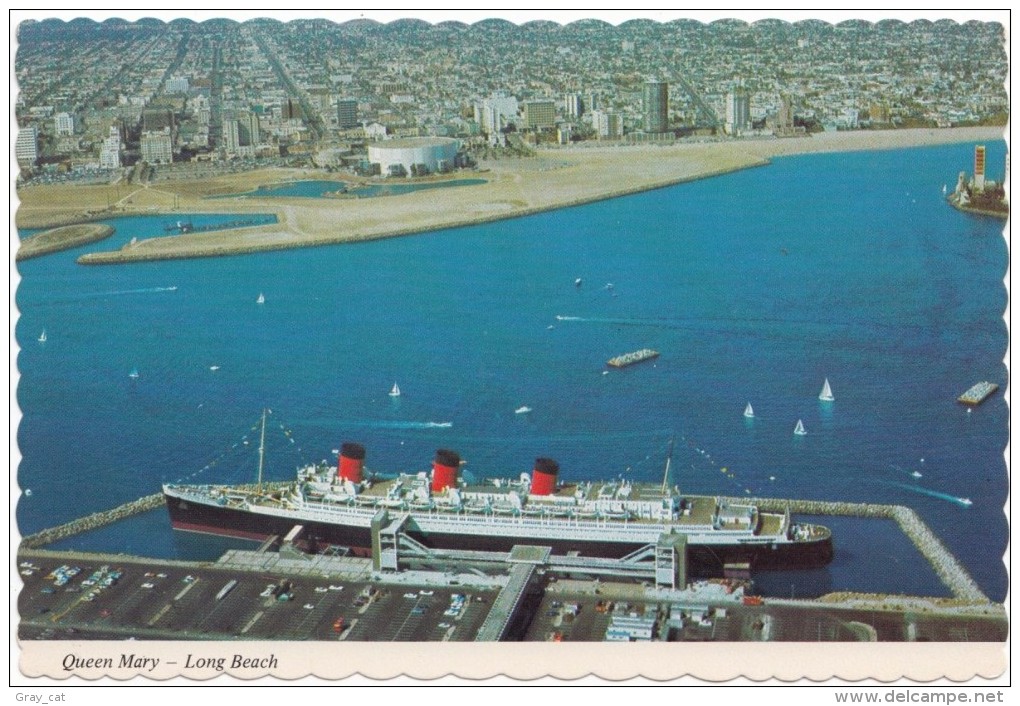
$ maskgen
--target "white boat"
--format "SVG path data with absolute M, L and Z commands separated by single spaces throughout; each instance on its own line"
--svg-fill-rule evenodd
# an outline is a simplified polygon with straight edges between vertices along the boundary
M 130 379 L 137 379 L 139 378 L 139 374 L 137 370 L 137 368 L 133 368 L 129 374 Z
M 797 424 L 793 433 L 800 436 L 808 434 L 807 433 L 802 422 L 802 420 L 798 420 Z
M 392 397 L 399 397 L 401 394 L 400 390 L 396 382 L 395 382 L 391 390 L 388 394 Z
M 577 278 L 575 281 L 575 287 L 580 287 L 582 284 L 583 283 L 581 278 Z
M 220 366 L 218 365 L 213 365 L 208 368 L 212 371 L 218 371 L 220 368 Z
M 945 195 L 946 195 L 948 190 L 946 184 L 944 184 L 942 188 L 942 194 Z
M 819 396 L 820 401 L 834 401 L 834 397 L 827 377 L 824 382 L 823 388 Z
M 43 330 L 40 335 L 38 339 L 39 343 L 45 343 L 47 340 L 47 335 L 45 330 Z
M 257 304 L 264 304 L 265 302 L 265 298 L 263 293 L 260 293 L 256 301 Z
M 972 500 L 968 498 L 957 498 L 958 502 L 965 506 L 969 506 L 972 505 Z
M 515 414 L 526 414 L 531 412 L 532 410 L 530 407 L 526 406 L 521 406 L 515 410 Z
M 915 478 L 920 478 L 924 476 L 921 473 L 917 471 L 913 471 L 910 475 Z
M 754 418 L 754 411 L 749 401 L 744 412 L 744 417 L 749 418 Z

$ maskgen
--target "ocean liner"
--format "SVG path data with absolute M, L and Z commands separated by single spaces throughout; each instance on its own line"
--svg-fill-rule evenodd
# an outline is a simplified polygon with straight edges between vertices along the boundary
M 662 485 L 633 483 L 624 480 L 561 482 L 558 463 L 548 458 L 537 458 L 531 474 L 473 484 L 459 477 L 460 457 L 446 448 L 437 451 L 431 470 L 382 479 L 364 469 L 365 448 L 357 443 L 343 443 L 336 466 L 321 463 L 299 468 L 296 481 L 283 486 L 164 485 L 163 492 L 174 529 L 261 540 L 275 535 L 284 537 L 299 525 L 306 550 L 315 551 L 341 545 L 360 555 L 371 554 L 373 520 L 384 510 L 388 518 L 403 521 L 403 532 L 424 545 L 433 548 L 508 551 L 515 545 L 549 545 L 554 553 L 619 558 L 658 541 L 662 535 L 685 535 L 688 566 L 696 575 L 720 575 L 727 564 L 748 563 L 754 568 L 822 567 L 832 560 L 832 534 L 823 526 L 792 522 L 789 512 L 764 512 L 754 504 L 686 494 L 668 484 L 669 460 Z

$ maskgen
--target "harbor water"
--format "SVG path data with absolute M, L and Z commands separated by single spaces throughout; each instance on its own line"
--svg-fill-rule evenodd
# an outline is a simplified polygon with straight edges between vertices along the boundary
M 166 216 L 112 219 L 116 234 L 101 243 L 18 263 L 18 362 L 19 528 L 24 535 L 158 491 L 161 482 L 252 482 L 257 471 L 258 420 L 269 407 L 265 478 L 290 479 L 298 463 L 332 457 L 344 440 L 366 445 L 368 467 L 380 472 L 426 471 L 437 447 L 458 450 L 468 476 L 519 476 L 541 455 L 557 459 L 562 480 L 617 477 L 661 483 L 670 438 L 676 438 L 670 480 L 689 493 L 902 504 L 915 509 L 994 601 L 1004 599 L 1007 477 L 1003 453 L 1008 437 L 1004 276 L 1008 258 L 1001 220 L 964 214 L 945 204 L 941 186 L 971 164 L 973 144 L 781 158 L 770 166 L 530 217 L 373 242 L 231 257 L 95 267 L 76 265 L 78 255 L 165 234 Z M 837 560 L 823 571 L 780 573 L 759 581 L 771 594 L 803 597 L 834 589 L 948 595 L 916 550 L 891 522 L 833 519 Z M 175 533 L 161 510 L 63 541 L 60 547 L 187 558 L 216 557 L 224 542 Z M 955 402 L 960 394 L 981 379 L 1000 384 L 1000 391 L 972 410 Z M 606 367 L 608 358 L 647 347 L 660 357 L 619 370 Z M 1004 143 L 988 144 L 989 179 L 1004 161 Z M 826 377 L 836 400 L 818 400 Z M 205 226 L 220 217 L 189 217 Z M 807 434 L 792 433 L 801 419 Z

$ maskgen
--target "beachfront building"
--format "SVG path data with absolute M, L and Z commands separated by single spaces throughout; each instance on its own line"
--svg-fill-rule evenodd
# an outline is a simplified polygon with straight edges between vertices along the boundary
M 647 133 L 664 133 L 669 129 L 668 108 L 668 83 L 654 80 L 644 83 L 643 100 L 643 107 L 644 113 L 643 130 Z
M 38 130 L 34 125 L 20 129 L 15 146 L 15 154 L 18 164 L 23 167 L 29 167 L 34 166 L 39 156 L 39 151 Z
M 385 176 L 417 176 L 437 172 L 445 172 L 456 166 L 456 159 L 460 146 L 460 140 L 442 137 L 423 137 L 390 140 L 368 145 L 368 162 L 379 165 L 380 173 Z
M 555 126 L 556 118 L 555 101 L 528 101 L 523 104 L 523 111 L 522 115 L 524 124 L 527 128 L 534 129 L 550 128 Z
M 119 129 L 116 125 L 111 125 L 108 136 L 102 144 L 99 157 L 101 169 L 118 169 L 121 165 L 121 141 Z
M 357 109 L 358 105 L 356 100 L 342 98 L 337 101 L 336 105 L 338 124 L 338 129 L 345 130 L 355 128 L 359 126 Z
M 564 98 L 564 111 L 567 116 L 571 118 L 578 118 L 582 116 L 584 109 L 582 98 L 580 94 L 574 93 L 567 93 Z
M 727 95 L 726 104 L 726 117 L 725 128 L 728 135 L 737 136 L 745 133 L 751 127 L 750 106 L 750 97 L 746 90 L 739 87 Z
M 168 164 L 172 162 L 173 156 L 173 143 L 170 128 L 168 127 L 158 131 L 143 132 L 141 136 L 140 145 L 141 159 L 150 164 Z
M 514 97 L 501 94 L 495 94 L 474 105 L 474 120 L 479 123 L 481 133 L 488 135 L 497 134 L 513 120 L 518 112 L 518 100 Z
M 609 111 L 596 110 L 591 113 L 592 121 L 592 126 L 599 139 L 620 139 L 623 135 L 623 122 L 620 115 Z

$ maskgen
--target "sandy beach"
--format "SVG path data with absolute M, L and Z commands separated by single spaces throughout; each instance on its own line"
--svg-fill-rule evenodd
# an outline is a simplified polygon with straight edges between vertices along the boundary
M 271 169 L 199 180 L 166 180 L 147 185 L 92 186 L 72 185 L 35 186 L 20 190 L 16 222 L 19 228 L 43 228 L 123 215 L 193 213 L 276 213 L 278 222 L 272 225 L 174 236 L 155 233 L 119 250 L 82 256 L 80 263 L 92 264 L 213 256 L 375 239 L 511 218 L 563 207 L 591 202 L 768 164 L 775 157 L 824 152 L 846 152 L 1004 139 L 1002 127 L 834 132 L 801 137 L 682 143 L 670 145 L 599 145 L 541 149 L 534 158 L 494 160 L 480 165 L 481 172 L 467 175 L 487 179 L 486 184 L 373 198 L 205 198 L 211 195 L 237 194 L 264 185 L 294 180 L 340 178 L 310 169 Z

